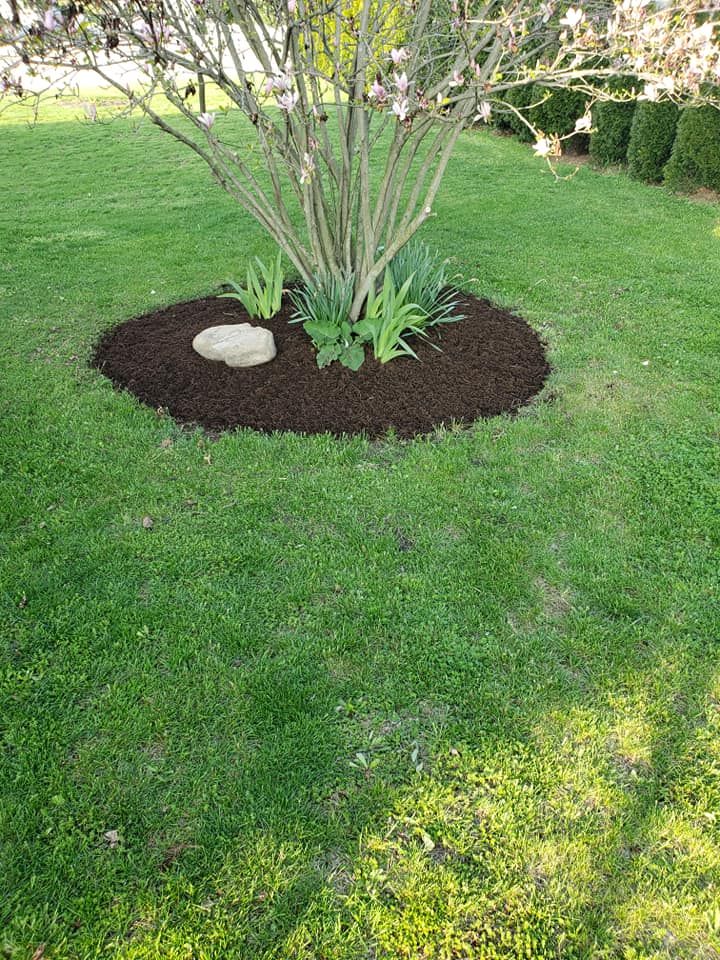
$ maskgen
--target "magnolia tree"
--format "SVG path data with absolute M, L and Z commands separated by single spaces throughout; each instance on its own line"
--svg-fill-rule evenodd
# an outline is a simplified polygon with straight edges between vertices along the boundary
M 428 218 L 458 136 L 467 126 L 491 122 L 497 113 L 514 109 L 509 92 L 520 86 L 581 89 L 592 99 L 618 97 L 711 101 L 720 82 L 719 0 L 585 0 L 582 6 L 542 0 L 147 0 L 10 0 L 0 21 L 0 73 L 5 94 L 39 93 L 41 81 L 89 71 L 206 161 L 218 183 L 266 228 L 306 283 L 319 275 L 355 278 L 349 319 L 356 320 L 391 260 Z M 240 129 L 227 108 L 210 113 L 197 110 L 197 79 L 215 86 L 247 120 Z M 561 154 L 560 137 L 537 129 L 535 151 L 550 161 Z M 625 93 L 608 93 L 607 80 L 624 75 L 633 78 Z M 578 132 L 591 129 L 590 112 L 576 121 Z M 162 109 L 161 93 L 173 109 Z

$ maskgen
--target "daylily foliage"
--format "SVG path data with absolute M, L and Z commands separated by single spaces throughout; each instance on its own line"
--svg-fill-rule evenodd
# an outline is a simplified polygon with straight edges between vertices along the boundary
M 306 282 L 319 275 L 355 278 L 350 320 L 357 320 L 392 259 L 429 216 L 457 138 L 463 129 L 514 108 L 507 101 L 508 91 L 529 84 L 583 89 L 592 99 L 613 97 L 712 101 L 720 82 L 720 0 L 594 0 L 572 5 L 556 0 L 271 0 L 259 5 L 249 0 L 74 0 L 55 4 L 40 0 L 0 0 L 0 89 L 11 96 L 40 91 L 43 81 L 91 70 L 169 134 L 186 144 L 206 161 L 218 182 L 266 228 Z M 216 86 L 249 121 L 253 141 L 241 147 L 236 134 L 225 136 L 223 112 L 197 111 L 195 78 Z M 550 161 L 561 154 L 561 140 L 551 131 L 535 130 L 535 151 Z M 625 74 L 634 84 L 623 94 L 608 94 L 607 80 Z M 158 109 L 158 92 L 176 108 L 172 114 Z M 304 215 L 299 225 L 287 197 L 294 196 Z M 577 132 L 590 129 L 590 112 L 578 118 Z

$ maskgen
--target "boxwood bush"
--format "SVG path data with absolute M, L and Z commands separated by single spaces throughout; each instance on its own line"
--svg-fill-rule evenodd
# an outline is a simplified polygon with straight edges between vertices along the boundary
M 587 103 L 586 95 L 577 91 L 544 88 L 537 85 L 531 85 L 507 91 L 506 100 L 522 112 L 533 125 L 545 133 L 566 136 L 574 131 L 576 121 L 584 114 Z M 498 115 L 496 122 L 497 128 L 511 131 L 524 143 L 534 142 L 534 136 L 527 126 L 515 115 L 510 113 Z M 577 152 L 587 149 L 588 141 L 587 136 L 579 134 L 564 142 L 564 149 Z M 526 109 L 533 103 L 539 104 L 531 110 Z
M 633 178 L 653 183 L 662 182 L 664 168 L 671 154 L 676 132 L 679 110 L 675 103 L 663 102 L 658 103 L 643 101 L 637 104 L 632 123 L 627 157 L 629 173 Z
M 540 100 L 544 94 L 550 93 L 550 97 L 530 112 L 530 118 L 534 125 L 545 133 L 566 136 L 574 132 L 576 121 L 586 112 L 588 97 L 580 91 L 561 89 L 549 90 L 536 87 L 534 100 Z M 588 147 L 589 137 L 584 134 L 577 134 L 564 142 L 563 147 L 564 152 L 585 152 Z
M 677 129 L 677 133 L 670 159 L 665 169 L 665 180 L 670 187 L 677 190 L 689 190 L 704 187 L 720 191 L 720 110 L 710 106 L 704 107 L 686 108 L 681 111 Z
M 514 88 L 506 92 L 505 99 L 517 109 L 523 111 L 527 117 L 526 108 L 538 97 L 533 84 L 523 87 Z M 501 124 L 503 128 L 508 130 L 515 134 L 521 142 L 533 142 L 533 135 L 526 125 L 513 113 L 509 111 L 502 118 Z
M 595 129 L 590 139 L 590 155 L 595 162 L 602 165 L 620 164 L 626 162 L 630 137 L 630 133 L 636 106 L 636 102 L 616 102 L 608 101 L 595 104 L 593 111 L 593 125 Z

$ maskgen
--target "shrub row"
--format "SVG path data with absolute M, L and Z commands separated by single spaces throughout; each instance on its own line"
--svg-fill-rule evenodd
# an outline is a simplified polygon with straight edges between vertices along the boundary
M 509 92 L 506 98 L 509 103 L 524 114 L 536 128 L 545 132 L 565 136 L 574 132 L 576 120 L 585 112 L 587 101 L 586 95 L 578 91 L 566 90 L 553 90 L 533 85 L 514 89 Z M 498 123 L 499 129 L 505 129 L 513 133 L 523 142 L 534 142 L 534 136 L 526 124 L 515 114 L 509 113 L 502 116 Z M 565 142 L 565 149 L 571 152 L 582 152 L 587 149 L 589 137 L 583 134 L 576 134 Z
M 672 189 L 685 190 L 702 187 L 720 191 L 720 110 L 713 107 L 700 107 L 681 110 L 675 141 L 670 159 L 665 169 L 665 180 Z
M 593 109 L 593 122 L 594 132 L 590 139 L 590 155 L 595 162 L 602 165 L 622 164 L 626 161 L 631 129 L 636 107 L 635 102 L 618 102 L 609 101 L 597 103 Z
M 630 176 L 651 183 L 665 182 L 674 190 L 690 190 L 704 187 L 720 192 L 720 110 L 713 107 L 689 107 L 680 109 L 673 103 L 599 102 L 593 108 L 593 133 L 589 140 L 589 152 L 595 162 L 604 165 L 627 163 Z M 574 131 L 576 119 L 584 113 L 587 99 L 581 92 L 562 90 L 551 91 L 534 85 L 510 91 L 506 99 L 530 119 L 534 126 L 544 132 L 564 136 Z M 513 133 L 524 142 L 532 142 L 533 134 L 518 116 L 509 113 L 500 118 L 498 126 Z M 580 152 L 588 148 L 588 138 L 580 133 L 565 141 L 564 148 L 570 152 Z
M 651 183 L 658 183 L 662 181 L 664 168 L 670 158 L 675 138 L 679 111 L 677 106 L 672 102 L 654 103 L 644 101 L 637 104 L 633 119 L 627 153 L 628 171 L 631 177 Z
M 670 103 L 652 103 L 642 102 L 636 107 L 629 138 L 627 158 L 630 176 L 650 182 L 665 182 L 671 189 L 684 191 L 705 187 L 720 192 L 720 110 L 709 106 L 680 108 Z

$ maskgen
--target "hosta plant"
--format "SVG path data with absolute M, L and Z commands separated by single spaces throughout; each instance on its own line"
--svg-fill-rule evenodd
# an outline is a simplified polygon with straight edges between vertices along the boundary
M 292 322 L 300 322 L 317 350 L 317 364 L 321 369 L 336 360 L 353 370 L 357 370 L 364 361 L 364 349 L 358 341 L 349 318 L 353 297 L 353 275 L 342 277 L 326 275 L 314 279 L 311 283 L 302 285 L 290 292 L 290 297 L 296 309 Z

